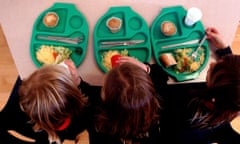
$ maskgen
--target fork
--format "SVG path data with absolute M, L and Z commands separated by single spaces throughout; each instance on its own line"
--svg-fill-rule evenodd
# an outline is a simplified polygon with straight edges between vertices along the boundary
M 200 49 L 207 37 L 207 35 L 203 35 L 205 36 L 203 37 L 195 51 L 191 54 L 192 59 L 195 60 L 197 58 L 198 50 Z

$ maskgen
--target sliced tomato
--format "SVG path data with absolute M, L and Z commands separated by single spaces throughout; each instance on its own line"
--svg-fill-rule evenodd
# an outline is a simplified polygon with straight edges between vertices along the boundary
M 55 60 L 58 55 L 58 53 L 57 52 L 53 52 L 52 54 L 54 58 Z
M 184 61 L 183 66 L 186 67 L 189 65 L 188 62 L 188 61 L 187 57 L 182 58 L 184 59 Z

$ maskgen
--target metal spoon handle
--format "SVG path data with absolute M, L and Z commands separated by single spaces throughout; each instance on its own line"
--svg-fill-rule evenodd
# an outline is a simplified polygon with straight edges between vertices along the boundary
M 201 47 L 207 38 L 207 35 L 204 35 L 204 36 L 200 42 L 198 47 Z
M 198 51 L 201 47 L 205 41 L 207 37 L 207 35 L 204 35 L 204 36 L 201 40 L 198 46 L 195 50 L 191 55 L 192 58 L 195 59 L 196 59 Z

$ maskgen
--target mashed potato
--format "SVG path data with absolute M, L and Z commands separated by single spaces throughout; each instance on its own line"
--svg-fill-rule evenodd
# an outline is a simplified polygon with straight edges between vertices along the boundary
M 36 53 L 36 57 L 39 62 L 43 64 L 56 64 L 60 63 L 64 60 L 68 58 L 69 58 L 69 57 L 72 52 L 72 51 L 67 48 L 66 48 L 62 46 L 55 46 L 41 45 L 39 50 Z

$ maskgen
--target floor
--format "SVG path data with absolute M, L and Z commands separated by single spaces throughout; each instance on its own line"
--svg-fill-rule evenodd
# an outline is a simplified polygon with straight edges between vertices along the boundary
M 1 55 L 0 60 L 0 110 L 2 109 L 7 101 L 18 75 L 18 73 L 9 49 L 7 42 L 2 29 L 1 24 L 0 27 L 0 51 Z M 232 48 L 234 53 L 236 54 L 240 54 L 240 23 L 236 29 L 236 34 L 234 39 L 231 45 Z M 87 144 L 89 143 L 87 139 L 88 137 L 87 132 L 84 132 L 82 136 L 80 137 L 81 141 L 82 144 Z M 75 142 L 69 141 L 68 141 L 63 144 L 72 144 Z
M 13 86 L 17 78 L 18 74 L 16 67 L 11 54 L 5 37 L 2 28 L 0 24 L 0 54 L 1 52 L 0 61 L 0 108 L 1 110 L 4 106 L 9 96 Z

